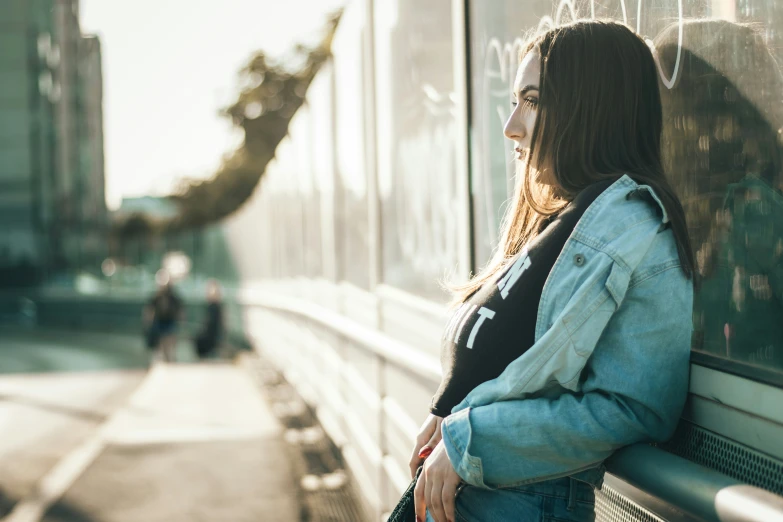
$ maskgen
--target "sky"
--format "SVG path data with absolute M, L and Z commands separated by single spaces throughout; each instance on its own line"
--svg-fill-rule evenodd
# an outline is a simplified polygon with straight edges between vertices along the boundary
M 343 4 L 342 0 L 171 0 L 80 0 L 80 19 L 83 33 L 99 34 L 102 43 L 104 76 L 104 122 L 107 202 L 110 208 L 118 208 L 122 197 L 169 193 L 181 178 L 209 177 L 216 170 L 223 155 L 236 147 L 242 137 L 217 113 L 233 100 L 238 92 L 238 72 L 256 49 L 280 56 L 298 42 L 312 42 L 320 35 L 328 13 Z

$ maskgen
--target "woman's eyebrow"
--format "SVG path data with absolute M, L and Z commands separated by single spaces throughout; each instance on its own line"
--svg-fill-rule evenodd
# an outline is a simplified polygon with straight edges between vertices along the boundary
M 525 93 L 531 90 L 538 90 L 538 86 L 530 84 L 523 87 L 520 91 L 520 96 L 524 96 Z
M 529 84 L 522 87 L 519 91 L 515 91 L 511 93 L 514 97 L 515 98 L 520 98 L 525 95 L 526 91 L 537 91 L 538 89 L 538 85 Z

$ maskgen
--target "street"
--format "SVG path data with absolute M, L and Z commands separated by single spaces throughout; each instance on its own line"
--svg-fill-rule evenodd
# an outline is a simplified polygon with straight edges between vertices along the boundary
M 61 521 L 127 522 L 141 520 L 232 520 L 295 520 L 299 518 L 295 482 L 280 424 L 271 413 L 257 387 L 242 368 L 230 363 L 194 363 L 187 344 L 182 341 L 177 352 L 184 364 L 169 365 L 157 363 L 147 370 L 148 355 L 139 338 L 107 333 L 84 333 L 0 329 L 0 482 L 0 516 L 4 522 Z

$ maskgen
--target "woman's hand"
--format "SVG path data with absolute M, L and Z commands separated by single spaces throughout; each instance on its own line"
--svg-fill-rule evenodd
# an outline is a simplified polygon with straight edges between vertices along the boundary
M 442 440 L 437 445 L 432 453 L 425 463 L 414 490 L 414 501 L 417 522 L 425 522 L 427 509 L 435 522 L 455 522 L 455 500 L 456 492 L 461 480 L 450 461 Z
M 430 414 L 424 422 L 421 427 L 415 443 L 409 464 L 411 473 L 411 478 L 415 477 L 416 472 L 423 460 L 430 455 L 441 439 L 441 425 L 443 418 Z

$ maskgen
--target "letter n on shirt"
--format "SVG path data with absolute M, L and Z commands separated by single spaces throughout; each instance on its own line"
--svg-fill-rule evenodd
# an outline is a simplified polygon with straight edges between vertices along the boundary
M 498 289 L 502 298 L 505 299 L 514 285 L 522 274 L 531 266 L 531 261 L 527 249 L 524 249 L 521 255 L 502 279 L 497 284 Z

